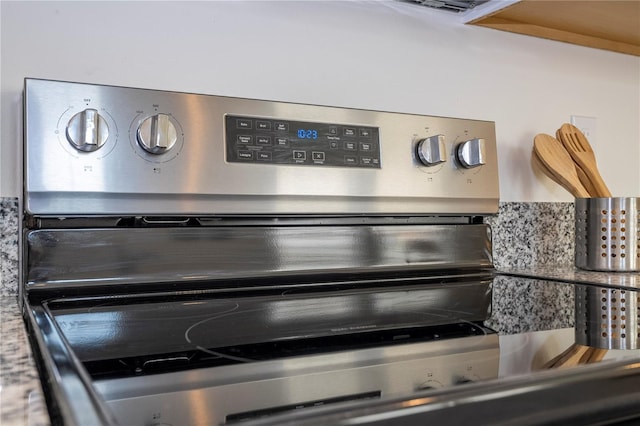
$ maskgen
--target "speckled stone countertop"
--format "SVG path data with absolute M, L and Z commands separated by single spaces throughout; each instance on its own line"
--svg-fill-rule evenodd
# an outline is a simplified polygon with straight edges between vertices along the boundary
M 17 296 L 18 292 L 18 284 L 17 280 L 18 274 L 18 222 L 19 218 L 18 209 L 18 203 L 17 199 L 11 198 L 0 198 L 0 296 Z
M 49 423 L 47 410 L 34 361 L 28 342 L 24 324 L 17 305 L 15 296 L 2 296 L 0 300 L 0 420 L 1 426 L 45 425 Z
M 48 423 L 48 417 L 42 396 L 42 392 L 21 316 L 17 306 L 18 240 L 18 204 L 16 199 L 0 199 L 0 279 L 0 361 L 0 425 L 39 425 Z M 557 266 L 562 264 L 565 269 L 573 263 L 573 203 L 501 203 L 499 215 L 487 219 L 492 228 L 494 261 L 497 268 L 515 268 L 526 270 L 534 268 L 538 265 Z M 493 314 L 487 324 L 502 334 L 513 334 L 532 331 L 573 327 L 573 315 L 574 302 L 573 287 L 540 279 L 532 279 L 509 276 L 499 276 L 494 280 L 493 293 Z
M 0 200 L 0 393 L 0 426 L 47 425 L 49 420 L 38 375 L 32 355 L 22 317 L 17 303 L 18 245 L 18 203 L 16 199 L 6 198 Z

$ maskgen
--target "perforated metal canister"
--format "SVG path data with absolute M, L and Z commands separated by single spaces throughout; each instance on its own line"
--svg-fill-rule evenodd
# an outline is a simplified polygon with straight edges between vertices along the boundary
M 605 349 L 638 349 L 638 311 L 640 292 L 636 291 L 601 287 L 576 286 L 575 303 L 575 338 L 577 344 Z
M 634 197 L 620 197 L 618 198 L 580 198 L 575 200 L 575 265 L 579 268 L 598 271 L 640 271 L 640 198 Z

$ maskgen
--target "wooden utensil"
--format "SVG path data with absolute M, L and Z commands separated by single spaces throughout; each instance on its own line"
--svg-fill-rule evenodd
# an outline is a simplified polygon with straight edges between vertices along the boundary
M 557 139 L 545 134 L 538 134 L 534 140 L 534 149 L 532 153 L 532 163 L 548 176 L 569 191 L 577 198 L 600 197 L 609 197 L 608 188 L 595 185 L 587 172 L 583 170 L 581 165 L 577 163 L 559 139 L 566 134 L 560 128 L 556 133 Z M 565 368 L 590 363 L 595 363 L 601 361 L 608 351 L 604 349 L 590 347 L 573 343 L 563 352 L 544 364 L 542 368 L 548 369 L 555 368 Z M 555 154 L 558 162 L 553 168 L 547 166 L 547 162 L 551 163 Z M 544 162 L 539 153 L 544 153 Z M 570 162 L 574 169 L 565 163 Z
M 578 177 L 580 181 L 585 188 L 587 190 L 591 197 L 604 197 L 605 195 L 599 193 L 598 190 L 591 181 L 589 177 L 585 171 L 579 165 L 575 164 Z
M 599 197 L 604 195 L 599 194 L 597 190 L 594 186 L 589 178 L 582 168 L 578 164 L 574 162 L 579 179 L 582 184 L 589 193 L 591 197 Z M 559 128 L 556 132 L 556 139 L 561 142 L 561 133 Z
M 564 368 L 574 366 L 581 364 L 599 362 L 608 351 L 601 349 L 593 348 L 573 343 L 563 352 L 546 363 L 541 367 L 546 369 L 555 368 Z M 538 156 L 535 144 L 532 154 L 532 164 L 557 183 L 564 187 L 576 197 L 584 196 L 583 192 L 577 191 L 571 187 L 567 187 L 542 161 Z M 570 160 L 574 165 L 578 179 L 583 185 L 588 196 L 597 196 L 595 189 L 583 170 L 573 162 L 572 157 L 566 158 L 567 152 L 566 155 L 559 154 L 566 161 Z M 559 140 L 552 141 L 544 135 L 538 135 L 538 143 L 544 147 L 548 145 L 553 148 L 558 148 L 552 144 L 560 145 Z
M 560 368 L 572 367 L 577 365 L 595 363 L 601 361 L 609 350 L 581 345 L 574 343 L 563 352 L 547 362 L 542 367 L 543 369 Z
M 540 160 L 534 148 L 531 155 L 532 168 L 539 171 L 545 175 L 553 181 L 564 188 L 569 192 L 576 197 L 580 196 L 571 192 L 575 189 L 565 187 L 564 183 L 560 181 L 552 171 L 548 169 L 544 163 Z
M 593 363 L 601 361 L 607 353 L 608 351 L 607 349 L 595 348 L 591 348 L 591 353 L 590 351 L 589 356 L 585 363 Z
M 598 197 L 611 197 L 611 193 L 602 178 L 598 170 L 594 152 L 589 142 L 582 132 L 576 127 L 568 123 L 564 123 L 556 133 L 560 136 L 560 140 L 577 165 L 581 167 L 594 187 Z
M 568 190 L 575 198 L 589 198 L 590 194 L 584 187 L 580 181 L 572 158 L 562 144 L 552 136 L 545 134 L 537 134 L 534 139 L 534 150 L 538 158 L 555 177 L 556 182 L 560 182 L 562 186 Z
M 572 344 L 569 348 L 546 363 L 541 367 L 544 369 L 578 366 L 581 360 L 589 358 L 589 353 L 592 348 L 585 346 L 576 344 Z
M 555 176 L 542 162 L 539 158 L 534 148 L 531 154 L 531 160 L 532 168 L 539 171 L 545 175 L 552 180 L 562 186 L 562 183 L 556 180 Z

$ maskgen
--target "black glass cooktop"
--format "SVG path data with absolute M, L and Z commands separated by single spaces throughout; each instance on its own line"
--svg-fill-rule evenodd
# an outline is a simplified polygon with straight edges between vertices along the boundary
M 245 362 L 280 357 L 390 344 L 403 343 L 481 334 L 487 332 L 479 325 L 489 314 L 491 293 L 489 281 L 449 282 L 369 288 L 291 289 L 283 291 L 246 294 L 238 293 L 187 293 L 158 296 L 100 297 L 52 300 L 44 304 L 76 355 L 91 371 L 91 367 L 112 369 L 117 365 L 137 373 L 153 372 L 154 368 L 181 364 L 209 362 L 220 363 Z

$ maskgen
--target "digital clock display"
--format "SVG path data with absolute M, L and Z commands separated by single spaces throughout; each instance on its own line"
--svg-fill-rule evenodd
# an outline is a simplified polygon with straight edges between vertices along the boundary
M 309 129 L 299 129 L 298 128 L 297 133 L 298 138 L 303 139 L 314 139 L 314 140 L 318 139 L 318 132 L 317 130 Z

